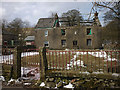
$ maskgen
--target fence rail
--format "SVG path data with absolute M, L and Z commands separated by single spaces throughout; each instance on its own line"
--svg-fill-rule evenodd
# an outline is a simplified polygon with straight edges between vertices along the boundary
M 14 58 L 13 57 L 13 50 L 15 49 L 9 48 L 10 49 L 6 48 L 2 48 L 2 54 L 0 56 L 0 63 L 5 64 L 13 64 L 14 59 L 13 61 Z
M 18 74 L 19 74 L 18 77 L 20 76 L 20 72 L 18 73 L 17 70 L 20 70 L 21 72 L 21 67 L 40 67 L 41 74 L 44 73 L 43 76 L 44 76 L 47 70 L 52 72 L 57 71 L 59 71 L 64 72 L 62 71 L 70 72 L 68 71 L 73 72 L 79 73 L 81 72 L 83 73 L 88 72 L 95 73 L 99 72 L 106 73 L 112 72 L 110 73 L 120 73 L 120 51 L 118 50 L 112 50 L 114 51 L 106 50 L 44 50 L 43 48 L 39 49 L 28 49 L 16 48 L 15 50 L 11 49 L 9 49 L 9 53 L 4 54 L 0 56 L 0 63 L 6 64 L 10 64 L 14 66 L 16 68 L 14 68 Z M 19 66 L 18 64 L 19 62 Z
M 94 72 L 117 72 L 115 73 L 119 72 L 120 60 L 120 51 L 98 51 L 94 50 L 90 51 L 72 50 L 64 51 L 66 50 L 47 50 L 47 56 L 46 54 L 48 63 L 48 69 L 66 70 L 76 70 L 76 71 L 78 70 L 82 72 L 87 72 L 85 71 Z

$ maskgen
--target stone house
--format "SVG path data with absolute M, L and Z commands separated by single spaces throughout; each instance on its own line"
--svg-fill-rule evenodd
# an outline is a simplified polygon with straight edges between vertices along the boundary
M 72 49 L 96 49 L 101 48 L 101 32 L 102 30 L 101 25 L 98 18 L 98 13 L 95 13 L 95 16 L 93 20 L 91 21 L 84 21 L 80 22 L 80 25 L 70 26 L 68 24 L 64 25 L 64 23 L 67 23 L 67 21 L 63 21 L 62 18 L 58 18 L 57 13 L 55 17 L 56 18 L 40 18 L 35 28 L 36 35 L 35 36 L 35 40 L 36 46 L 37 48 L 45 46 L 46 47 L 50 49 L 67 49 L 65 48 Z
M 6 48 L 12 48 L 17 46 L 18 44 L 18 36 L 12 33 L 7 31 L 8 30 L 2 30 L 2 47 L 4 48 L 8 47 Z

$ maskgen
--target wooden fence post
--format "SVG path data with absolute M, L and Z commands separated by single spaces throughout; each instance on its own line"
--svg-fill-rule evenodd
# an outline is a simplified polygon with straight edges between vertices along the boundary
M 40 62 L 40 80 L 43 81 L 45 80 L 46 74 L 46 70 L 48 69 L 48 65 L 46 55 L 46 48 L 45 47 L 41 47 L 39 48 Z
M 20 76 L 21 78 L 21 50 L 22 50 L 20 46 L 16 47 L 13 53 L 13 73 L 12 77 L 15 79 L 19 78 Z

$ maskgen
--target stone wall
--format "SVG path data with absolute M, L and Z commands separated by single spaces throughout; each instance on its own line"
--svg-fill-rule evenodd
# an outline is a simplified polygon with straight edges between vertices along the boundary
M 76 49 L 93 49 L 100 48 L 101 46 L 101 27 L 97 26 L 75 26 L 73 27 L 62 27 L 47 29 L 36 29 L 36 40 L 35 40 L 37 48 L 39 47 L 43 47 L 44 46 L 44 42 L 47 41 L 49 41 L 49 48 L 52 49 L 64 49 L 66 48 L 71 49 L 75 48 Z M 87 46 L 87 39 L 91 39 L 92 41 L 92 42 L 91 46 Z M 86 30 L 87 28 L 91 28 L 91 35 L 87 35 L 87 31 Z M 66 45 L 63 47 L 61 44 L 61 40 L 66 40 Z M 62 35 L 61 33 L 61 29 L 64 29 L 65 31 L 65 35 Z M 77 41 L 77 45 L 75 46 L 73 46 L 73 41 L 75 40 Z M 48 31 L 48 36 L 45 36 L 45 31 Z

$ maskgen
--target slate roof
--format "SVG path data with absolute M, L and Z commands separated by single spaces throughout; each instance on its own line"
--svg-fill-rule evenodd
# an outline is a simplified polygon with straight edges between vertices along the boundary
M 28 36 L 23 40 L 28 41 L 34 41 L 35 40 L 35 36 Z
M 55 18 L 40 18 L 38 21 L 37 26 L 36 24 L 35 28 L 52 28 L 53 27 L 55 22 Z M 68 24 L 69 26 L 69 22 L 67 18 L 67 17 L 59 17 L 59 21 L 61 24 L 61 26 L 65 24 L 66 26 Z M 91 20 L 88 21 L 86 20 L 82 21 L 80 21 L 80 24 L 83 25 L 93 25 L 93 22 L 95 21 Z
M 40 18 L 35 28 L 49 28 L 53 27 L 55 20 L 54 18 Z

